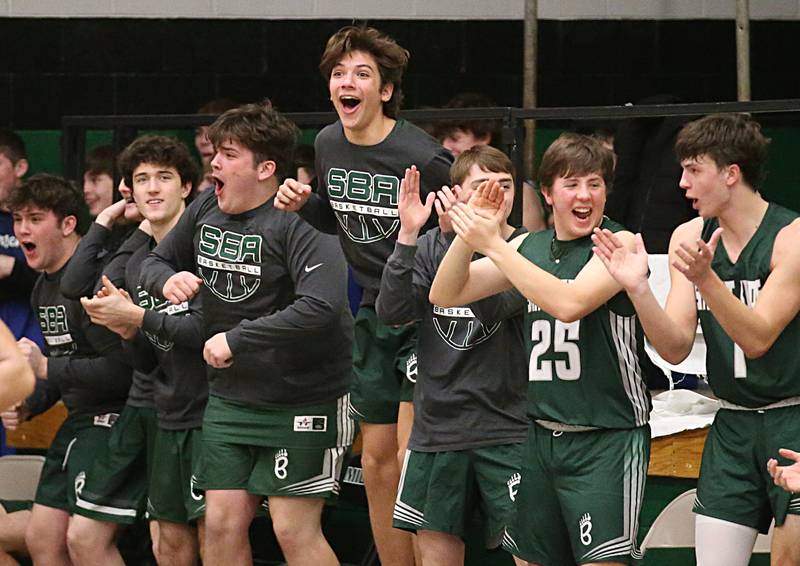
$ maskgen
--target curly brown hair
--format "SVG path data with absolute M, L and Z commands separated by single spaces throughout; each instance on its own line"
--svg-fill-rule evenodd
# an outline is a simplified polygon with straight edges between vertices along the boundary
M 192 188 L 196 187 L 199 179 L 200 172 L 197 164 L 184 144 L 175 138 L 158 135 L 144 135 L 133 141 L 121 154 L 119 158 L 119 166 L 127 187 L 133 187 L 132 179 L 133 173 L 137 167 L 143 163 L 156 164 L 165 167 L 173 167 L 177 172 L 183 185 L 190 184 Z
M 53 212 L 60 221 L 71 215 L 76 218 L 76 231 L 80 234 L 84 234 L 90 223 L 90 216 L 82 192 L 71 182 L 61 177 L 43 173 L 39 173 L 28 178 L 18 187 L 12 190 L 6 203 L 9 210 L 14 212 L 30 206 Z

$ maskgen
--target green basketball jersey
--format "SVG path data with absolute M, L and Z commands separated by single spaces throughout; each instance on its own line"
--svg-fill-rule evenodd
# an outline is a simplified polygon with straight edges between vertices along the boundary
M 747 359 L 740 347 L 735 344 L 716 320 L 700 295 L 696 292 L 697 309 L 707 347 L 706 365 L 709 383 L 716 397 L 741 406 L 758 407 L 777 402 L 789 397 L 800 396 L 800 316 L 796 316 L 786 327 L 766 354 L 756 359 Z M 716 249 L 711 267 L 734 295 L 751 308 L 756 304 L 759 292 L 769 277 L 774 241 L 779 231 L 798 217 L 798 213 L 774 204 L 770 203 L 762 222 L 742 251 L 736 263 L 732 263 L 721 240 Z M 704 221 L 703 237 L 707 240 L 719 224 L 717 218 Z
M 645 425 L 649 420 L 650 400 L 639 362 L 640 357 L 644 356 L 644 337 L 633 306 L 624 292 L 620 292 L 605 304 L 578 321 L 567 323 L 557 320 L 532 302 L 528 303 L 525 328 L 529 360 L 528 412 L 530 417 L 567 424 L 613 429 L 626 429 Z M 592 243 L 589 236 L 571 241 L 556 240 L 552 229 L 528 235 L 518 250 L 526 259 L 562 280 L 573 281 L 592 256 Z M 615 232 L 624 228 L 605 217 L 601 226 Z

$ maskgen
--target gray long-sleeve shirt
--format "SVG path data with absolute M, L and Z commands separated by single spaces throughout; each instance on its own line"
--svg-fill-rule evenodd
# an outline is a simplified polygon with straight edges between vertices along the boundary
M 234 362 L 230 368 L 208 368 L 210 395 L 257 406 L 274 407 L 308 404 L 337 398 L 348 391 L 351 373 L 352 317 L 347 306 L 346 287 L 346 265 L 336 238 L 319 233 L 296 215 L 286 214 L 274 208 L 272 199 L 252 210 L 234 216 L 222 212 L 213 193 L 202 195 L 189 206 L 177 224 L 142 264 L 141 286 L 152 295 L 163 296 L 163 287 L 169 277 L 177 271 L 190 271 L 203 278 L 202 293 L 205 339 L 224 331 Z
M 112 231 L 95 222 L 80 242 L 68 264 L 64 269 L 60 281 L 60 289 L 66 298 L 78 300 L 84 296 L 90 297 L 101 287 L 100 276 L 104 275 L 116 286 L 131 291 L 126 285 L 125 276 L 126 267 L 133 253 L 149 242 L 150 236 L 143 231 L 124 226 Z M 134 369 L 127 404 L 136 407 L 152 408 L 154 404 L 153 399 L 153 375 Z M 127 240 L 119 241 L 122 234 L 128 234 Z
M 105 328 L 91 323 L 80 302 L 66 298 L 60 291 L 60 279 L 64 272 L 63 268 L 55 274 L 42 274 L 36 284 L 32 296 L 32 306 L 37 315 L 45 339 L 48 358 L 47 388 L 57 389 L 67 408 L 71 413 L 94 414 L 120 410 L 126 399 L 131 383 L 131 368 L 124 360 L 119 336 Z M 52 404 L 53 395 L 45 402 L 40 394 L 35 394 L 27 400 L 28 408 L 35 414 L 47 409 L 46 403 Z
M 420 451 L 456 450 L 523 441 L 529 425 L 525 415 L 527 374 L 522 324 L 524 299 L 513 290 L 468 306 L 453 308 L 441 308 L 427 301 L 431 284 L 452 239 L 436 228 L 419 237 L 416 247 L 397 243 L 384 270 L 376 306 L 378 315 L 384 323 L 398 325 L 418 320 L 417 361 L 418 374 L 414 394 L 414 421 L 408 448 Z
M 125 276 L 127 289 L 132 289 L 133 301 L 145 310 L 141 329 L 145 339 L 137 340 L 138 345 L 146 342 L 147 353 L 137 348 L 137 359 L 150 355 L 159 366 L 159 371 L 154 371 L 153 398 L 160 428 L 171 430 L 183 430 L 201 426 L 204 409 L 208 398 L 208 386 L 205 363 L 203 359 L 204 331 L 201 296 L 197 296 L 191 301 L 177 305 L 151 295 L 139 285 L 141 265 L 155 245 L 155 240 L 151 239 L 148 243 L 132 254 L 127 265 Z
M 342 248 L 356 280 L 363 290 L 361 305 L 373 305 L 380 286 L 381 274 L 386 261 L 393 249 L 400 223 L 397 208 L 400 183 L 407 168 L 415 164 L 421 173 L 421 198 L 449 183 L 449 171 L 453 156 L 429 135 L 411 123 L 399 120 L 390 134 L 378 144 L 367 146 L 352 144 L 346 138 L 341 121 L 325 127 L 318 135 L 315 142 L 316 166 L 320 182 L 320 191 L 311 196 L 299 214 L 313 226 L 326 233 L 338 233 Z M 427 227 L 435 226 L 435 216 Z

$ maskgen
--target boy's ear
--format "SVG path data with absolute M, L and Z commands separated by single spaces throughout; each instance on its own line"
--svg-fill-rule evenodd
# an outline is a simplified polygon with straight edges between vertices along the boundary
M 257 166 L 257 173 L 259 181 L 263 181 L 274 175 L 276 172 L 276 163 L 271 160 L 266 160 L 261 162 Z
M 727 166 L 726 169 L 727 169 L 725 179 L 726 184 L 728 187 L 732 187 L 742 180 L 742 173 L 740 168 L 738 164 L 734 163 Z
M 541 189 L 541 193 L 544 197 L 546 202 L 549 206 L 553 206 L 553 203 L 552 198 L 550 192 L 551 192 L 549 187 L 544 187 L 546 186 L 542 185 L 540 191 Z
M 393 94 L 394 90 L 394 85 L 391 83 L 385 83 L 381 88 L 381 98 L 382 102 L 388 102 L 391 98 Z
M 63 219 L 61 223 L 61 227 L 62 235 L 66 237 L 74 233 L 77 227 L 77 218 L 73 215 L 68 215 Z
M 14 173 L 17 178 L 20 179 L 28 172 L 29 166 L 27 159 L 22 158 L 17 161 L 14 166 Z

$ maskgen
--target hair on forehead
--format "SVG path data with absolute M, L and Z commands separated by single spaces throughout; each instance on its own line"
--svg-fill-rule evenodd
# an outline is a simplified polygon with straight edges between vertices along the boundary
M 54 175 L 39 173 L 28 178 L 18 187 L 12 190 L 6 204 L 11 212 L 17 212 L 30 207 L 35 207 L 44 211 L 52 211 L 60 221 L 69 216 L 74 216 L 76 220 L 76 231 L 80 234 L 84 234 L 90 222 L 90 216 L 81 191 L 66 179 Z
M 613 182 L 614 164 L 613 152 L 602 144 L 597 138 L 585 135 L 572 133 L 562 133 L 548 148 L 543 155 L 539 170 L 539 180 L 541 188 L 550 189 L 557 178 L 561 178 L 596 174 L 603 178 L 607 190 L 611 190 Z
M 324 79 L 329 81 L 333 68 L 340 63 L 345 56 L 357 51 L 367 53 L 372 56 L 375 61 L 381 80 L 381 88 L 388 84 L 394 85 L 391 98 L 383 103 L 384 114 L 389 117 L 396 118 L 403 99 L 401 87 L 403 74 L 410 58 L 409 52 L 398 44 L 394 39 L 374 28 L 363 26 L 346 26 L 329 38 L 320 61 L 319 69 Z
M 738 165 L 745 183 L 753 188 L 759 187 L 764 181 L 766 175 L 765 166 L 770 140 L 763 135 L 760 124 L 747 114 L 727 113 L 719 113 L 710 115 L 688 123 L 679 132 L 675 145 L 675 153 L 681 163 L 691 159 L 696 159 L 706 156 L 711 159 L 718 168 L 734 164 Z
M 254 165 L 267 161 L 273 161 L 276 166 L 276 177 L 282 180 L 288 174 L 293 158 L 299 132 L 295 124 L 273 108 L 271 104 L 247 104 L 226 111 L 208 128 L 207 137 L 217 149 L 227 142 L 235 142 L 253 153 Z
M 460 154 L 455 160 L 450 169 L 450 179 L 452 185 L 462 185 L 469 175 L 473 165 L 477 165 L 483 171 L 494 173 L 508 173 L 513 178 L 515 174 L 513 164 L 506 154 L 499 150 L 493 147 L 485 145 L 476 145 Z

